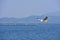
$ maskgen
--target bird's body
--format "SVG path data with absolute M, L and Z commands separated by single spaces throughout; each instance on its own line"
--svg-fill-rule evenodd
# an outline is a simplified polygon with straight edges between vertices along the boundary
M 48 21 L 48 17 L 46 16 L 45 18 L 40 20 L 42 22 L 47 22 Z
M 43 19 L 37 19 L 41 21 L 39 22 L 44 22 L 42 23 L 47 22 L 48 22 L 48 17 L 47 16 Z

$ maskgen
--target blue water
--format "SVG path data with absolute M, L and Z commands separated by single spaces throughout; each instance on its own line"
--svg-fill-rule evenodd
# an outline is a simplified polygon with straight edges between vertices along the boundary
M 60 40 L 60 25 L 58 24 L 42 24 L 38 25 L 25 25 L 25 26 L 23 25 L 19 26 L 21 25 L 11 26 L 0 26 L 0 40 Z

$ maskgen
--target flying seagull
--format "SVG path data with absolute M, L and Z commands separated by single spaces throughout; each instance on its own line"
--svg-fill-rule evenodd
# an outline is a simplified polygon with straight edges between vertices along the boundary
M 48 17 L 46 15 L 46 17 L 42 19 L 38 19 L 39 21 L 44 23 L 47 22 L 48 22 Z
M 48 17 L 46 16 L 45 18 L 40 20 L 42 22 L 47 22 L 48 21 Z

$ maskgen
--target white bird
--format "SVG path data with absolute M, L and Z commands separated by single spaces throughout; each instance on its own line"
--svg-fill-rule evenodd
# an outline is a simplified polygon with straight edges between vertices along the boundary
M 48 17 L 47 16 L 43 19 L 37 19 L 41 21 L 39 22 L 48 22 Z

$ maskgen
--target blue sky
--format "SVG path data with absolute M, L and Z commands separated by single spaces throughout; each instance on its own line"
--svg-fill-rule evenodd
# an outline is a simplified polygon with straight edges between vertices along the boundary
M 58 0 L 0 0 L 0 17 L 13 17 L 20 18 L 29 16 L 34 15 L 40 15 L 45 14 L 51 12 L 53 12 L 60 11 L 60 1 Z

